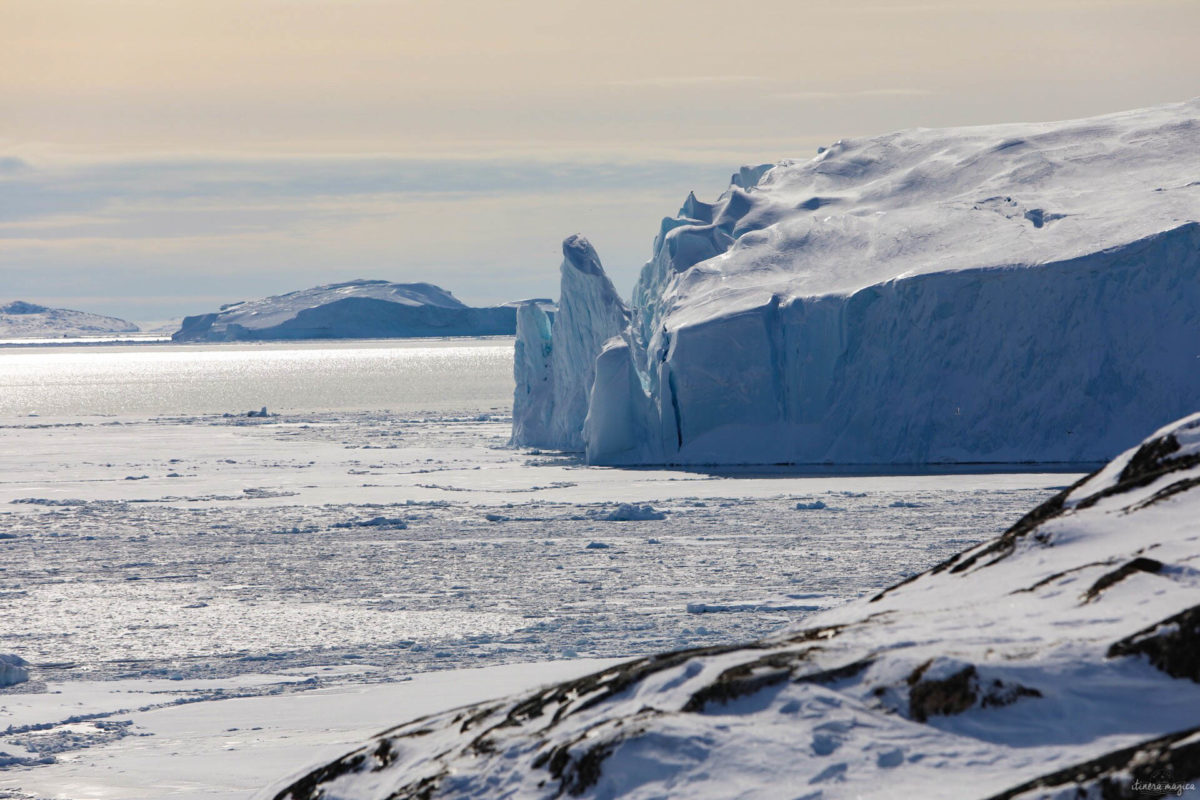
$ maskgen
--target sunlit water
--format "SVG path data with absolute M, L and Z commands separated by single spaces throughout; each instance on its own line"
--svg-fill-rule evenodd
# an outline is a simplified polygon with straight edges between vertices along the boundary
M 241 413 L 266 406 L 270 411 L 359 410 L 387 409 L 395 412 L 483 410 L 509 407 L 512 397 L 512 338 L 490 337 L 477 339 L 393 340 L 338 342 L 20 348 L 0 349 L 0 417 Z

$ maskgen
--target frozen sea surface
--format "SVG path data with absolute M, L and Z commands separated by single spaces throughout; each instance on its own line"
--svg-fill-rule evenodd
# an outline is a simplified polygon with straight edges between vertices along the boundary
M 813 611 L 880 588 L 1000 531 L 1072 476 L 1057 474 L 808 475 L 614 470 L 582 466 L 572 458 L 506 448 L 509 420 L 497 415 L 404 417 L 366 412 L 331 412 L 255 419 L 210 416 L 143 420 L 16 423 L 1 429 L 0 483 L 0 593 L 6 609 L 0 651 L 19 653 L 47 680 L 143 676 L 222 677 L 271 669 L 368 661 L 387 675 L 406 671 L 582 656 L 612 657 L 756 637 Z M 650 507 L 649 519 L 615 512 L 621 502 Z
M 1014 472 L 889 475 L 628 470 L 587 467 L 571 456 L 510 447 L 510 342 L 461 341 L 405 344 L 103 348 L 0 352 L 0 438 L 0 649 L 31 662 L 31 681 L 0 692 L 0 798 L 245 798 L 250 791 L 404 718 L 590 670 L 602 661 L 674 648 L 756 638 L 826 607 L 877 589 L 998 532 L 1076 475 Z M 14 365 L 27 355 L 49 360 L 27 365 L 24 383 Z M 39 417 L 11 399 L 38 397 Z M 243 416 L 264 404 L 279 414 L 264 418 Z

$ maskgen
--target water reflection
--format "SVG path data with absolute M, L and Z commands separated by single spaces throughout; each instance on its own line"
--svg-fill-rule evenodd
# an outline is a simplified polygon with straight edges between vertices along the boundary
M 283 343 L 27 348 L 0 350 L 0 416 L 160 415 L 241 412 L 266 406 L 277 411 L 389 409 L 396 412 L 445 411 L 474 408 L 508 408 L 512 395 L 512 340 L 509 336 L 478 339 L 401 340 Z

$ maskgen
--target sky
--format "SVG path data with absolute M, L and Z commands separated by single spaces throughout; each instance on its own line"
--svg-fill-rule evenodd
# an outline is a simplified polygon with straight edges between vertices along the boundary
M 834 140 L 906 128 L 1065 119 L 1189 99 L 1200 94 L 1200 3 L 1196 0 L 742 0 L 603 0 L 0 0 L 0 303 L 18 299 L 148 322 L 210 311 L 222 304 L 358 277 L 437 283 L 473 305 L 556 294 L 561 239 L 576 232 L 590 237 L 620 291 L 628 295 L 662 216 L 673 215 L 689 191 L 713 200 L 740 165 L 808 157 Z

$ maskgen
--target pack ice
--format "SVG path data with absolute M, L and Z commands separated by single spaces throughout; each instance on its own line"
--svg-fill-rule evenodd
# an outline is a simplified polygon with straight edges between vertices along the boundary
M 1200 513 L 1200 413 L 1168 426 L 1019 519 L 1009 530 L 883 592 L 810 617 L 799 625 L 759 641 L 652 655 L 531 693 L 404 721 L 341 758 L 286 781 L 260 795 L 275 800 L 359 800 L 461 798 L 689 798 L 693 800 L 893 797 L 1012 800 L 1173 796 L 1175 788 L 1147 791 L 1147 783 L 1184 787 L 1200 783 L 1200 572 L 1196 567 Z
M 223 306 L 216 312 L 186 317 L 172 339 L 180 341 L 286 340 L 302 339 L 509 335 L 514 333 L 517 303 L 491 307 L 469 307 L 440 287 L 427 283 L 401 284 L 380 280 L 357 279 L 352 281 L 320 286 L 252 301 L 241 301 Z M 553 304 L 547 300 L 526 301 L 552 313 Z
M 513 439 L 516 444 L 585 451 L 589 463 L 761 463 L 1100 462 L 1136 441 L 1139 433 L 1200 405 L 1200 99 L 1189 102 L 1069 122 L 908 131 L 836 142 L 812 159 L 742 169 L 714 204 L 689 196 L 677 216 L 663 221 L 627 308 L 620 304 L 589 245 L 577 237 L 568 240 L 562 271 L 562 315 L 552 324 L 532 309 L 519 315 Z

